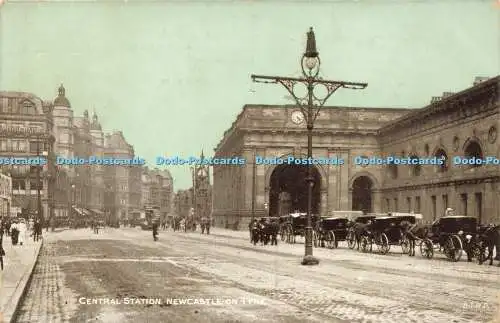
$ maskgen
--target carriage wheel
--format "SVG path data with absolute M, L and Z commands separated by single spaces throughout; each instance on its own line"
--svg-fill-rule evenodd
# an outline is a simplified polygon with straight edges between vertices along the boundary
M 327 248 L 331 249 L 335 248 L 336 240 L 336 238 L 334 232 L 330 231 L 327 234 Z
M 385 233 L 382 233 L 379 237 L 377 245 L 380 253 L 385 254 L 386 254 L 389 252 L 390 248 L 389 242 L 387 237 Z
M 434 247 L 433 242 L 429 239 L 425 239 L 421 241 L 420 246 L 420 252 L 422 256 L 427 258 L 428 259 L 432 259 L 434 254 Z
M 361 248 L 362 252 L 366 253 L 370 251 L 372 247 L 371 246 L 371 242 L 368 237 L 364 236 L 361 241 Z
M 459 261 L 462 255 L 462 250 L 463 248 L 461 239 L 456 235 L 451 235 L 448 239 L 445 245 L 445 253 L 447 257 L 451 260 L 455 262 Z
M 351 249 L 354 249 L 356 246 L 356 238 L 355 234 L 351 229 L 348 233 L 347 237 L 346 239 L 348 243 L 348 247 Z
M 408 254 L 410 250 L 410 243 L 409 239 L 405 236 L 401 241 L 401 246 L 403 255 L 404 254 Z

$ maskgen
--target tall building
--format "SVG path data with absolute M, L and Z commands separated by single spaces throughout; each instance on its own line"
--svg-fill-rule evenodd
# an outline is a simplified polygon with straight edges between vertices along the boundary
M 105 211 L 104 203 L 105 191 L 105 166 L 101 165 L 93 165 L 90 168 L 90 182 L 91 188 L 89 206 L 92 211 L 100 215 Z M 104 134 L 96 112 L 94 111 L 90 124 L 89 129 L 92 143 L 91 147 L 93 156 L 100 158 L 104 157 L 105 146 L 104 145 Z
M 172 212 L 173 194 L 173 182 L 171 174 L 168 170 L 150 169 L 147 167 L 142 168 L 142 190 L 141 205 L 144 207 L 158 207 L 162 218 L 164 219 Z
M 43 101 L 33 94 L 22 92 L 0 92 L 0 154 L 5 157 L 33 157 L 38 156 L 49 158 L 53 148 L 51 104 Z M 49 175 L 49 167 L 40 168 L 32 165 L 1 165 L 2 173 L 11 175 L 12 181 L 12 202 L 11 207 L 14 213 L 20 213 L 24 216 L 35 216 L 40 208 L 41 214 L 45 219 L 49 214 L 49 183 L 53 180 Z M 38 189 L 40 193 L 40 201 L 38 197 Z M 40 173 L 40 180 L 37 179 Z
M 13 213 L 11 211 L 12 195 L 12 181 L 11 177 L 8 176 L 0 173 L 0 219 L 3 217 L 9 216 Z
M 105 167 L 104 177 L 105 193 L 105 210 L 110 214 L 112 219 L 120 221 L 131 218 L 133 212 L 140 212 L 141 206 L 141 180 L 142 166 L 115 165 Z M 121 131 L 116 131 L 104 137 L 104 157 L 111 158 L 122 158 L 133 159 L 135 155 L 133 146 L 128 143 Z
M 52 109 L 52 116 L 54 124 L 52 133 L 55 139 L 54 148 L 54 155 L 66 158 L 75 158 L 74 145 L 74 134 L 73 111 L 70 102 L 66 97 L 66 91 L 62 84 L 58 90 L 58 96 L 53 100 Z M 55 217 L 66 217 L 71 215 L 76 193 L 75 194 L 76 185 L 72 180 L 76 175 L 76 171 L 74 166 L 66 165 L 57 165 L 55 169 L 54 196 L 53 194 L 54 214 Z
M 457 93 L 445 92 L 442 96 L 433 98 L 429 105 L 418 109 L 406 109 L 355 107 L 324 107 L 316 119 L 313 135 L 313 157 L 329 159 L 329 164 L 313 165 L 313 180 L 312 213 L 326 215 L 335 210 L 360 210 L 366 212 L 413 211 L 422 213 L 425 220 L 430 221 L 442 215 L 447 206 L 456 209 L 458 214 L 476 216 L 481 223 L 500 221 L 500 168 L 496 165 L 461 166 L 453 164 L 454 159 L 462 157 L 481 159 L 491 156 L 500 157 L 500 146 L 497 138 L 500 125 L 499 85 L 500 77 L 476 79 L 471 87 Z M 283 209 L 307 211 L 306 166 L 294 164 L 255 163 L 255 157 L 289 159 L 301 159 L 307 157 L 307 132 L 303 119 L 292 117 L 301 111 L 292 106 L 246 105 L 215 149 L 215 157 L 243 157 L 248 162 L 244 165 L 214 165 L 214 202 L 213 211 L 216 225 L 234 228 L 245 229 L 252 216 L 275 216 Z M 395 156 L 401 158 L 443 158 L 446 162 L 443 166 L 415 165 L 361 164 L 356 162 L 356 158 L 382 157 Z M 333 160 L 343 160 L 344 165 L 334 164 Z
M 22 92 L 0 92 L 0 153 L 5 157 L 34 157 L 38 155 L 47 159 L 49 164 L 42 168 L 26 165 L 4 165 L 0 167 L 3 173 L 12 175 L 12 198 L 11 209 L 14 214 L 20 213 L 26 216 L 35 216 L 40 208 L 45 219 L 73 216 L 86 218 L 96 215 L 107 215 L 117 219 L 122 216 L 127 216 L 127 212 L 139 208 L 141 204 L 141 166 L 64 165 L 56 162 L 58 158 L 72 159 L 94 157 L 134 158 L 134 148 L 127 143 L 120 131 L 105 137 L 96 112 L 90 117 L 88 111 L 84 111 L 83 116 L 75 116 L 72 105 L 66 95 L 66 90 L 62 84 L 58 89 L 58 96 L 51 102 L 44 102 L 33 94 Z M 36 183 L 39 173 L 41 182 Z M 38 188 L 40 188 L 40 199 L 38 199 Z
M 193 190 L 191 187 L 190 189 L 184 190 L 178 190 L 174 198 L 174 203 L 175 215 L 184 218 L 188 217 L 191 213 L 190 213 L 192 208 L 194 207 L 194 197 Z

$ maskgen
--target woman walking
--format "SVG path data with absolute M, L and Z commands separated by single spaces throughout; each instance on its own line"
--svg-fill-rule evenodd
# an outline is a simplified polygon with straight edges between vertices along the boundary
M 18 223 L 19 236 L 18 241 L 20 245 L 24 245 L 22 244 L 24 243 L 27 231 L 27 227 L 26 224 L 25 219 L 21 219 L 19 225 Z

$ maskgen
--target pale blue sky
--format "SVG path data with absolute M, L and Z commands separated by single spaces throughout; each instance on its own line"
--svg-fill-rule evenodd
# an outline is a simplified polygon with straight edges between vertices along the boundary
M 339 91 L 329 101 L 329 105 L 385 107 L 423 107 L 434 96 L 446 91 L 458 91 L 470 86 L 475 76 L 493 76 L 499 74 L 499 7 L 493 0 L 483 1 L 402 1 L 267 1 L 153 2 L 139 1 L 117 2 L 7 2 L 0 9 L 0 90 L 31 92 L 45 99 L 56 97 L 58 85 L 63 82 L 73 107 L 78 115 L 95 107 L 105 128 L 123 130 L 126 138 L 135 148 L 136 154 L 154 163 L 155 156 L 164 154 L 185 156 L 198 155 L 202 147 L 209 155 L 246 103 L 281 104 L 292 103 L 285 98 L 286 91 L 278 86 L 253 84 L 249 74 L 298 75 L 300 68 L 298 62 L 305 45 L 305 34 L 310 26 L 314 26 L 325 78 L 370 83 L 364 91 Z M 174 177 L 176 189 L 190 187 L 191 177 L 188 168 L 179 166 L 168 168 Z

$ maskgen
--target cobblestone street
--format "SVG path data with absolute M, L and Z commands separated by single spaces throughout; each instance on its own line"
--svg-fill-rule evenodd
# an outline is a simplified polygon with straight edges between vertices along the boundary
M 317 267 L 304 267 L 299 264 L 303 250 L 303 244 L 270 246 L 250 246 L 246 233 L 214 229 L 213 234 L 160 232 L 160 241 L 153 242 L 151 232 L 138 229 L 106 229 L 97 236 L 89 230 L 66 231 L 47 235 L 30 288 L 21 309 L 17 322 L 288 322 L 490 322 L 498 311 L 500 283 L 498 279 L 500 267 L 463 262 L 452 263 L 440 258 L 429 261 L 418 256 L 414 258 L 402 255 L 397 248 L 390 255 L 364 254 L 347 249 L 342 245 L 336 250 L 314 249 L 321 262 Z M 168 298 L 224 298 L 253 300 L 253 304 L 211 305 L 177 305 L 165 304 Z M 124 297 L 159 298 L 163 301 L 157 305 L 83 304 L 81 297 L 119 299 Z

